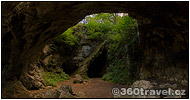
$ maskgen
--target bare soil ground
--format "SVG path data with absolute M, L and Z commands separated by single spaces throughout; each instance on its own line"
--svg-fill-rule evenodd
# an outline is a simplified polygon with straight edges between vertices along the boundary
M 91 78 L 86 81 L 88 82 L 82 83 L 73 83 L 74 79 L 75 78 L 70 78 L 72 79 L 59 83 L 57 87 L 53 87 L 53 89 L 56 89 L 63 85 L 69 85 L 71 86 L 74 93 L 81 98 L 113 98 L 112 92 L 112 88 L 118 88 L 127 87 L 129 86 L 125 85 L 116 84 L 102 80 L 101 78 Z M 45 89 L 35 90 L 31 90 L 27 93 L 21 94 L 16 97 L 19 98 L 30 98 L 30 96 L 28 95 L 35 94 L 40 94 L 40 93 L 44 94 L 50 89 L 48 88 L 43 88 Z

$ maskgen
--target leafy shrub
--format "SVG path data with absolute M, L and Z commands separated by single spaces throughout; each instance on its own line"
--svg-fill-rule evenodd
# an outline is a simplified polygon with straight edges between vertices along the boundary
M 95 33 L 89 36 L 88 37 L 89 40 L 99 40 L 99 41 L 103 40 L 104 36 L 103 37 L 103 33 L 99 32 L 95 32 Z
M 115 33 L 109 36 L 110 40 L 108 52 L 108 56 L 109 66 L 107 69 L 106 75 L 105 73 L 102 78 L 102 79 L 108 81 L 116 83 L 125 84 L 130 84 L 134 82 L 136 78 L 136 77 L 132 71 L 136 71 L 134 69 L 136 68 L 134 63 L 130 63 L 133 61 L 134 61 L 133 57 L 135 45 L 137 45 L 138 41 L 137 31 L 137 27 L 136 20 L 133 19 L 128 16 L 124 16 L 124 17 L 120 19 L 116 25 L 115 24 L 113 31 L 112 29 L 112 33 Z
M 128 66 L 130 65 L 125 65 L 125 62 L 123 62 L 127 59 L 117 59 L 119 60 L 115 60 L 115 62 L 111 63 L 107 70 L 107 73 L 103 75 L 102 79 L 108 81 L 115 83 L 124 84 L 129 84 L 129 85 L 135 81 L 136 80 L 132 78 L 130 74 Z
M 51 72 L 43 72 L 42 74 L 45 81 L 45 86 L 57 86 L 57 83 L 60 82 L 64 81 L 69 79 L 69 75 L 64 72 L 59 73 Z

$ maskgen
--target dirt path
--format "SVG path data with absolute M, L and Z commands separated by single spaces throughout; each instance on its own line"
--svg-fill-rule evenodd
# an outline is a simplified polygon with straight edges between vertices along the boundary
M 101 78 L 92 78 L 90 79 L 89 79 L 87 83 L 78 84 L 74 84 L 73 81 L 73 79 L 63 82 L 60 85 L 59 83 L 60 87 L 62 85 L 68 85 L 72 86 L 72 88 L 73 92 L 87 98 L 113 98 L 112 92 L 112 88 L 117 87 L 124 87 L 127 85 L 122 85 L 116 84 L 102 80 Z
M 75 84 L 73 83 L 74 79 L 72 78 L 69 80 L 65 81 L 58 84 L 58 86 L 53 88 L 54 89 L 56 89 L 63 85 L 70 85 L 72 88 L 73 92 L 80 96 L 82 98 L 113 98 L 112 92 L 112 88 L 116 87 L 119 88 L 123 87 L 127 87 L 126 85 L 122 85 L 116 84 L 102 80 L 101 78 L 93 78 L 89 79 L 86 83 L 79 83 Z M 30 90 L 29 93 L 23 95 L 19 95 L 18 98 L 27 98 L 31 97 L 28 95 L 33 94 L 37 94 L 41 93 L 45 94 L 49 89 L 45 88 L 47 89 L 35 90 Z

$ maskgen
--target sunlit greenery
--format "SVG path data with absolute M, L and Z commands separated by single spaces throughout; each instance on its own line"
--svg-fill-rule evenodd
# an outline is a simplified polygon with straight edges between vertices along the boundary
M 77 39 L 73 34 L 73 30 L 70 28 L 58 37 L 56 39 L 57 42 L 64 43 L 69 45 L 72 46 L 76 44 L 78 44 L 78 40 Z
M 134 77 L 132 72 L 131 74 L 131 70 L 133 70 L 133 64 L 129 63 L 132 59 L 133 60 L 130 54 L 133 54 L 133 50 L 135 46 L 138 42 L 137 29 L 137 25 L 136 20 L 133 19 L 128 16 L 124 16 L 119 20 L 118 20 L 112 31 L 114 33 L 110 35 L 110 39 L 111 39 L 109 46 L 108 53 L 109 67 L 107 68 L 107 72 L 102 78 L 102 79 L 116 83 L 125 84 L 131 84 L 135 79 L 135 75 Z
M 100 14 L 95 14 L 87 16 L 78 24 L 77 25 L 70 28 L 58 37 L 55 40 L 54 45 L 56 46 L 52 46 L 52 50 L 61 52 L 64 58 L 67 54 L 72 54 L 72 51 L 76 49 L 74 48 L 79 45 L 81 40 L 86 39 L 93 42 L 101 43 L 106 40 L 108 40 L 107 47 L 108 45 L 108 50 L 107 54 L 108 62 L 109 64 L 105 74 L 102 78 L 102 79 L 116 83 L 125 84 L 129 83 L 128 84 L 132 83 L 135 79 L 136 78 L 131 76 L 135 75 L 130 71 L 132 71 L 135 65 L 131 64 L 130 62 L 134 60 L 133 57 L 132 57 L 135 51 L 135 48 L 138 43 L 137 26 L 136 20 L 131 18 L 127 14 L 123 14 L 123 16 L 119 15 L 122 13 L 98 13 Z

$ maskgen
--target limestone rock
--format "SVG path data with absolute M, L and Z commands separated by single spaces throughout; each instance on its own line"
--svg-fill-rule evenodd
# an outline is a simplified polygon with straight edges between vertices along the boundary
M 29 98 L 43 98 L 44 96 L 44 94 L 42 93 L 35 93 L 33 94 L 29 94 Z
M 20 78 L 21 81 L 24 86 L 28 89 L 38 89 L 43 87 L 44 80 L 43 80 L 41 71 L 43 70 L 39 68 L 36 63 L 33 63 L 29 65 L 27 69 L 24 69 L 30 73 L 28 73 L 26 72 L 22 74 L 22 76 Z
M 6 86 L 3 85 L 2 88 L 2 98 L 16 98 L 15 95 L 19 93 L 28 92 L 26 88 L 27 87 L 24 87 L 20 81 L 16 80 L 12 81 L 10 81 L 6 83 Z
M 51 89 L 52 90 L 48 90 L 45 94 L 43 98 L 58 98 L 60 96 L 56 93 L 58 92 L 55 92 L 55 91 Z
M 84 81 L 84 79 L 80 76 L 82 75 L 77 74 L 76 73 L 75 78 L 73 82 L 74 83 L 83 83 Z
M 74 98 L 74 96 L 67 92 L 63 91 L 60 93 L 59 99 L 60 98 Z
M 52 89 L 46 92 L 44 98 L 75 98 L 73 94 L 71 86 L 66 85 L 62 85 L 61 87 L 55 90 L 52 90 Z
M 82 50 L 84 57 L 88 57 L 90 55 L 91 51 L 91 47 L 87 45 L 83 46 L 82 45 Z
M 134 88 L 135 87 L 146 89 L 150 89 L 154 86 L 148 81 L 144 80 L 140 80 L 135 82 L 130 86 Z
M 72 87 L 68 85 L 63 85 L 58 89 L 57 90 L 57 91 L 62 92 L 62 91 L 67 92 L 71 94 L 73 94 Z
M 188 81 L 186 80 L 182 80 L 181 83 L 182 85 L 187 86 L 188 86 Z

